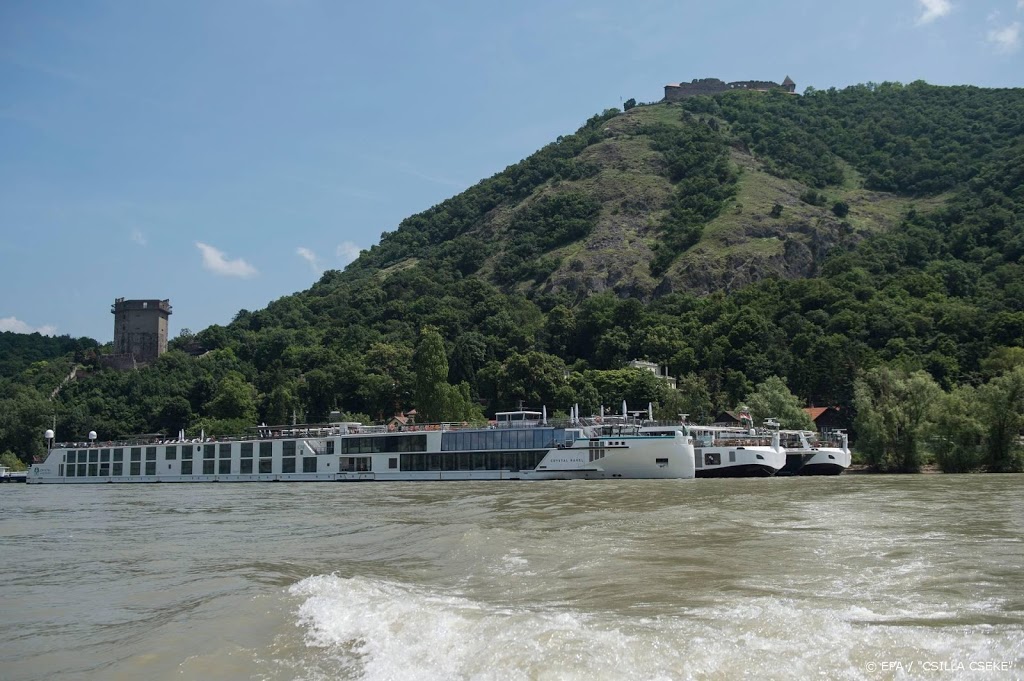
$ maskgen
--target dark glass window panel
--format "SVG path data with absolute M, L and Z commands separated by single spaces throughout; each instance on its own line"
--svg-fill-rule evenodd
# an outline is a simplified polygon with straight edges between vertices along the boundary
M 502 469 L 513 470 L 517 470 L 517 457 L 515 452 L 506 452 L 501 452 L 501 462 L 500 466 Z

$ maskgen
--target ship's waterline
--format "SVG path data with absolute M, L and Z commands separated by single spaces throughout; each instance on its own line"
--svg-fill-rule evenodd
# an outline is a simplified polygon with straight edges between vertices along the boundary
M 328 484 L 9 486 L 0 495 L 0 565 L 6 580 L 0 608 L 0 666 L 3 678 L 438 679 L 822 677 L 833 678 L 1016 678 L 1024 673 L 1024 476 L 843 477 L 700 480 Z

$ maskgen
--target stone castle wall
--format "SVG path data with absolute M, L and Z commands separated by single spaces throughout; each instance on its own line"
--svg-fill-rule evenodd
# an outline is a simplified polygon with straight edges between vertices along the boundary
M 752 80 L 731 82 L 727 83 L 717 78 L 705 78 L 703 79 L 694 79 L 688 83 L 669 84 L 665 86 L 665 94 L 664 101 L 672 102 L 699 95 L 712 95 L 735 90 L 767 91 L 777 89 L 792 93 L 795 93 L 795 84 L 789 81 L 785 84 L 781 84 L 770 81 L 758 81 Z

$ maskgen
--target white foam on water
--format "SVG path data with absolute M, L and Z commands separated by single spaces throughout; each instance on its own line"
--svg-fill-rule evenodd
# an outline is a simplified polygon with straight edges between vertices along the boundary
M 877 678 L 881 663 L 916 661 L 918 669 L 883 675 L 927 679 L 924 662 L 1014 661 L 1018 670 L 1024 667 L 1024 637 L 1019 626 L 995 630 L 989 625 L 932 624 L 924 610 L 842 604 L 835 609 L 798 600 L 765 596 L 692 609 L 676 615 L 640 618 L 621 612 L 585 612 L 526 603 L 520 608 L 498 608 L 455 593 L 366 577 L 313 576 L 293 586 L 290 594 L 302 598 L 297 620 L 305 630 L 305 640 L 321 671 L 324 651 L 333 655 L 337 677 L 368 679 L 572 679 L 807 678 L 853 679 Z M 983 678 L 967 670 L 944 673 L 943 678 Z

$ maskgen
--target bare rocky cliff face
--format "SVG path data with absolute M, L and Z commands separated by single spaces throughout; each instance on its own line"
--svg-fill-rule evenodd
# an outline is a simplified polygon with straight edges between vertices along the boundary
M 766 172 L 759 160 L 743 149 L 732 149 L 731 161 L 740 172 L 737 194 L 705 228 L 700 242 L 678 257 L 664 275 L 652 277 L 650 265 L 659 236 L 656 226 L 673 189 L 664 172 L 664 161 L 636 131 L 640 128 L 640 117 L 625 115 L 608 123 L 606 141 L 587 149 L 583 158 L 601 168 L 597 175 L 576 185 L 597 197 L 603 206 L 597 226 L 587 238 L 560 251 L 561 265 L 537 288 L 545 292 L 566 292 L 579 296 L 608 291 L 645 300 L 672 292 L 704 294 L 720 290 L 731 291 L 765 278 L 799 279 L 816 275 L 830 251 L 850 248 L 870 232 L 895 226 L 903 201 L 895 196 L 856 189 L 830 191 L 824 205 L 811 205 L 800 199 L 807 188 L 797 181 L 778 178 Z M 849 203 L 850 215 L 840 218 L 831 211 L 832 202 L 842 199 Z M 780 215 L 771 216 L 776 203 L 783 208 Z

